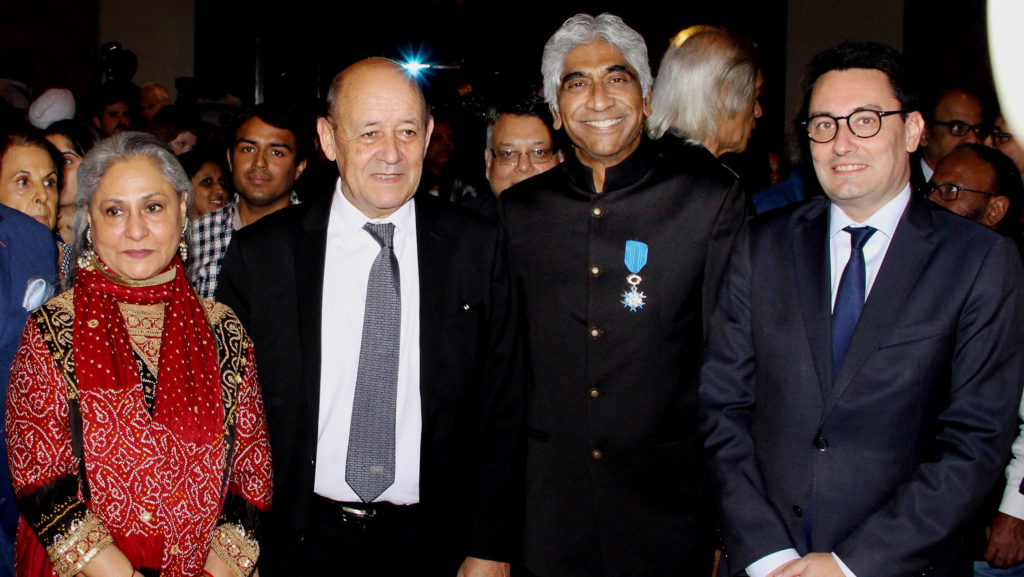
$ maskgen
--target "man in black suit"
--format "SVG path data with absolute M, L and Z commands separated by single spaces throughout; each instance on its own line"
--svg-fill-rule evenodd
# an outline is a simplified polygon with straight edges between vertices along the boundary
M 909 155 L 917 146 L 924 125 L 913 94 L 908 90 L 900 53 L 881 44 L 848 42 L 818 55 L 811 64 L 804 108 L 813 165 L 826 195 L 759 218 L 738 241 L 709 331 L 706 359 L 701 376 L 702 426 L 720 499 L 724 542 L 730 574 L 882 577 L 916 575 L 970 575 L 971 565 L 963 550 L 963 530 L 1005 465 L 1021 388 L 1021 265 L 1012 241 L 911 194 Z
M 413 199 L 433 123 L 416 83 L 394 62 L 376 57 L 353 64 L 334 79 L 328 97 L 329 115 L 317 123 L 324 154 L 338 164 L 340 179 L 332 196 L 277 212 L 238 232 L 226 255 L 217 297 L 236 311 L 254 341 L 275 458 L 274 501 L 264 527 L 260 572 L 264 577 L 302 575 L 507 575 L 516 536 L 521 435 L 520 395 L 509 375 L 514 348 L 515 316 L 502 234 L 494 223 L 433 198 Z M 383 482 L 367 488 L 360 474 Z M 384 324 L 393 336 L 383 339 L 378 332 Z M 378 382 L 390 375 L 390 391 Z
M 697 381 L 706 314 L 710 311 L 734 240 L 746 215 L 738 181 L 722 172 L 713 157 L 674 155 L 665 158 L 643 135 L 643 120 L 649 113 L 651 77 L 643 38 L 614 15 L 580 15 L 569 18 L 545 45 L 543 63 L 545 96 L 554 113 L 556 129 L 564 128 L 574 147 L 562 164 L 506 189 L 498 203 L 508 231 L 517 285 L 521 290 L 529 355 L 527 491 L 524 561 L 528 570 L 540 576 L 703 575 L 711 572 L 715 541 L 704 459 L 697 426 Z

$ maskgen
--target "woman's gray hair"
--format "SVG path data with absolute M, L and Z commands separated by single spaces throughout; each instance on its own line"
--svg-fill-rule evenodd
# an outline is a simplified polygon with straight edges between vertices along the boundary
M 742 112 L 756 96 L 756 81 L 760 68 L 755 44 L 744 36 L 724 28 L 715 26 L 697 25 L 685 29 L 674 37 L 661 62 L 652 95 L 651 107 L 652 111 L 646 122 L 647 132 L 656 140 L 670 130 L 693 144 L 701 145 L 716 133 L 718 123 Z
M 193 191 L 191 181 L 171 149 L 157 137 L 144 132 L 122 132 L 99 142 L 87 153 L 77 169 L 78 192 L 75 202 L 77 207 L 71 228 L 73 239 L 73 264 L 71 272 L 65 277 L 64 288 L 71 288 L 74 283 L 75 264 L 86 248 L 88 223 L 86 213 L 91 208 L 93 196 L 109 169 L 117 163 L 140 157 L 150 159 L 175 190 L 179 201 L 184 196 L 187 208 L 191 205 Z M 194 255 L 189 234 L 185 235 L 189 253 Z
M 621 51 L 629 65 L 638 76 L 641 86 L 641 96 L 648 96 L 653 80 L 648 60 L 647 46 L 642 36 L 628 25 L 618 16 L 606 13 L 596 17 L 586 14 L 578 14 L 566 20 L 545 45 L 542 58 L 542 70 L 545 101 L 557 112 L 558 106 L 557 98 L 563 75 L 566 56 L 574 49 L 597 40 L 608 43 Z

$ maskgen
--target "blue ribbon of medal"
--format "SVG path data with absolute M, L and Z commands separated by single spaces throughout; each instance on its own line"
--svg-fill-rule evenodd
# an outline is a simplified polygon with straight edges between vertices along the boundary
M 648 244 L 638 241 L 630 240 L 625 243 L 625 251 L 624 262 L 630 273 L 626 279 L 629 289 L 622 293 L 622 304 L 632 312 L 644 307 L 646 295 L 637 288 L 642 280 L 639 274 L 647 263 L 648 253 Z

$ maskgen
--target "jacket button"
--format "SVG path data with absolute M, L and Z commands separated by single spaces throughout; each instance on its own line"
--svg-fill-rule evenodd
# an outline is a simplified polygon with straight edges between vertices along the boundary
M 594 327 L 590 329 L 589 334 L 592 339 L 596 339 L 600 338 L 603 334 L 603 331 L 596 327 Z
M 589 394 L 590 398 L 595 399 L 599 398 L 601 395 L 601 391 L 596 387 L 594 387 L 589 389 Z
M 599 206 L 594 206 L 591 210 L 591 215 L 596 218 L 602 217 L 603 213 L 603 208 Z
M 601 272 L 601 270 L 599 266 L 595 264 L 590 266 L 589 272 L 592 277 L 596 277 L 600 276 Z
M 601 450 L 595 449 L 591 451 L 590 455 L 593 460 L 598 461 L 602 459 L 603 457 L 603 453 Z
M 792 508 L 794 514 L 798 517 L 802 517 L 803 513 L 802 509 L 799 505 L 794 505 Z
M 814 441 L 814 447 L 818 450 L 822 452 L 826 451 L 829 447 L 829 443 L 826 439 L 819 435 Z

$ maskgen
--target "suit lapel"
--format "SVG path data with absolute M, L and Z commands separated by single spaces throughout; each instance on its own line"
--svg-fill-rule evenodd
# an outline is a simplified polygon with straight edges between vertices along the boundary
M 318 417 L 321 364 L 321 324 L 323 285 L 328 223 L 333 193 L 310 202 L 294 246 L 294 267 L 300 341 L 305 384 L 308 405 L 311 410 L 311 417 L 315 423 Z M 311 430 L 316 433 L 315 425 Z
M 433 399 L 429 389 L 432 379 L 423 377 L 437 374 L 444 368 L 437 365 L 441 355 L 436 342 L 440 332 L 440 320 L 443 308 L 443 294 L 448 266 L 445 248 L 445 236 L 440 225 L 437 207 L 431 198 L 423 199 L 416 196 L 415 200 L 420 301 L 420 386 L 422 419 L 424 428 L 433 421 L 427 417 Z
M 935 243 L 927 237 L 932 227 L 930 214 L 923 201 L 912 198 L 898 225 L 854 331 L 842 366 L 827 402 L 823 419 L 827 416 L 886 333 L 890 331 L 894 321 L 910 296 L 918 279 L 935 248 Z
M 807 337 L 823 398 L 831 388 L 831 320 L 829 258 L 826 250 L 828 246 L 828 218 L 830 202 L 821 202 L 813 205 L 805 216 L 800 217 L 794 230 L 793 247 L 795 257 L 796 283 Z

